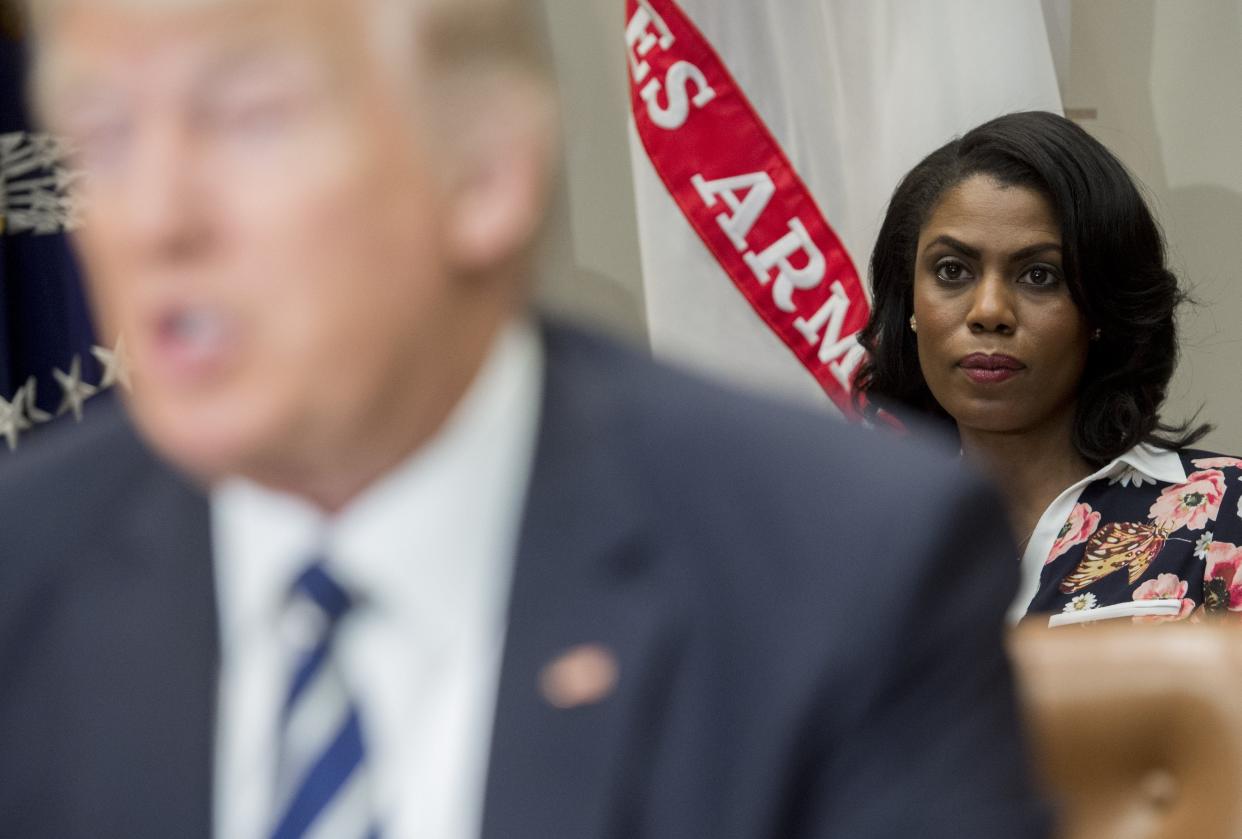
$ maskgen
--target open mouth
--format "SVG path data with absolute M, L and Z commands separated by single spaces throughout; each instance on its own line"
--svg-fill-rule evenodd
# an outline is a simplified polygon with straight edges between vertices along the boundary
M 235 321 L 219 310 L 204 306 L 187 306 L 169 309 L 157 319 L 155 331 L 157 354 L 157 364 L 169 374 L 181 380 L 197 378 L 214 372 L 224 363 L 234 345 L 237 332 Z

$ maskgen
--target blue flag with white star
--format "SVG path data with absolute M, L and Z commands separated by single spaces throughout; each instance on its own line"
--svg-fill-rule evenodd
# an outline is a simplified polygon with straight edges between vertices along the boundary
M 106 368 L 99 362 L 112 360 L 106 349 L 96 346 L 78 270 L 65 235 L 75 224 L 71 174 L 64 162 L 63 148 L 53 137 L 31 129 L 25 99 L 25 52 L 15 32 L 0 34 L 0 469 L 6 452 L 17 448 L 26 437 L 59 417 L 78 421 L 89 408 L 87 401 L 106 388 Z

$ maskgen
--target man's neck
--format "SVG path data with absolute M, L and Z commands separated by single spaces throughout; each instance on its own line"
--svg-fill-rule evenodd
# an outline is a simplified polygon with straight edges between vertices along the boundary
M 393 389 L 392 401 L 367 419 L 364 427 L 351 430 L 348 441 L 336 440 L 313 451 L 299 451 L 296 457 L 279 457 L 244 476 L 272 489 L 302 497 L 329 515 L 335 515 L 434 439 L 466 396 L 495 349 L 498 338 L 513 321 L 511 312 L 495 312 L 493 317 L 466 322 L 456 318 L 456 329 L 437 347 L 423 347 L 422 358 L 410 362 L 421 367 L 416 379 L 419 385 Z

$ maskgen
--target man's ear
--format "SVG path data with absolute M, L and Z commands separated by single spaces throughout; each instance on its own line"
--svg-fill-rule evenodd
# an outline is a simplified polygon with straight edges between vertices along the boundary
M 555 109 L 552 93 L 535 80 L 494 77 L 470 80 L 455 105 L 454 134 L 441 137 L 450 165 L 445 224 L 447 249 L 454 266 L 463 273 L 479 273 L 500 267 L 527 251 L 534 242 L 543 221 L 549 199 L 557 145 Z

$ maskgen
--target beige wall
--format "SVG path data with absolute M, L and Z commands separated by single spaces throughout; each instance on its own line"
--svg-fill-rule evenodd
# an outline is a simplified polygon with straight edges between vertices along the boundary
M 1119 156 L 1148 188 L 1149 197 L 1165 228 L 1174 268 L 1200 302 L 1186 309 L 1182 318 L 1183 356 L 1166 411 L 1169 418 L 1186 417 L 1203 404 L 1203 418 L 1219 426 L 1204 445 L 1231 453 L 1242 452 L 1242 258 L 1232 250 L 1242 244 L 1242 0 L 1073 0 L 1070 60 L 1061 88 L 1066 108 L 1097 109 L 1097 117 L 1081 123 Z
M 1183 359 L 1166 414 L 1171 418 L 1188 416 L 1202 403 L 1203 417 L 1219 426 L 1205 445 L 1242 455 L 1242 257 L 1232 251 L 1242 240 L 1242 0 L 1072 0 L 1069 5 L 1069 50 L 1060 62 L 1065 107 L 1097 111 L 1082 124 L 1115 151 L 1145 185 L 1168 236 L 1175 270 L 1187 281 L 1201 304 L 1183 316 Z M 621 38 L 622 0 L 545 0 L 566 113 L 567 159 L 559 229 L 553 237 L 543 298 L 554 308 L 575 312 L 635 338 L 642 338 L 642 296 L 626 130 L 627 91 Z
M 585 318 L 615 333 L 642 342 L 645 337 L 641 275 L 627 133 L 628 91 L 623 43 L 624 3 L 620 0 L 543 0 L 561 94 L 565 135 L 565 172 L 542 278 L 541 298 L 546 307 Z

